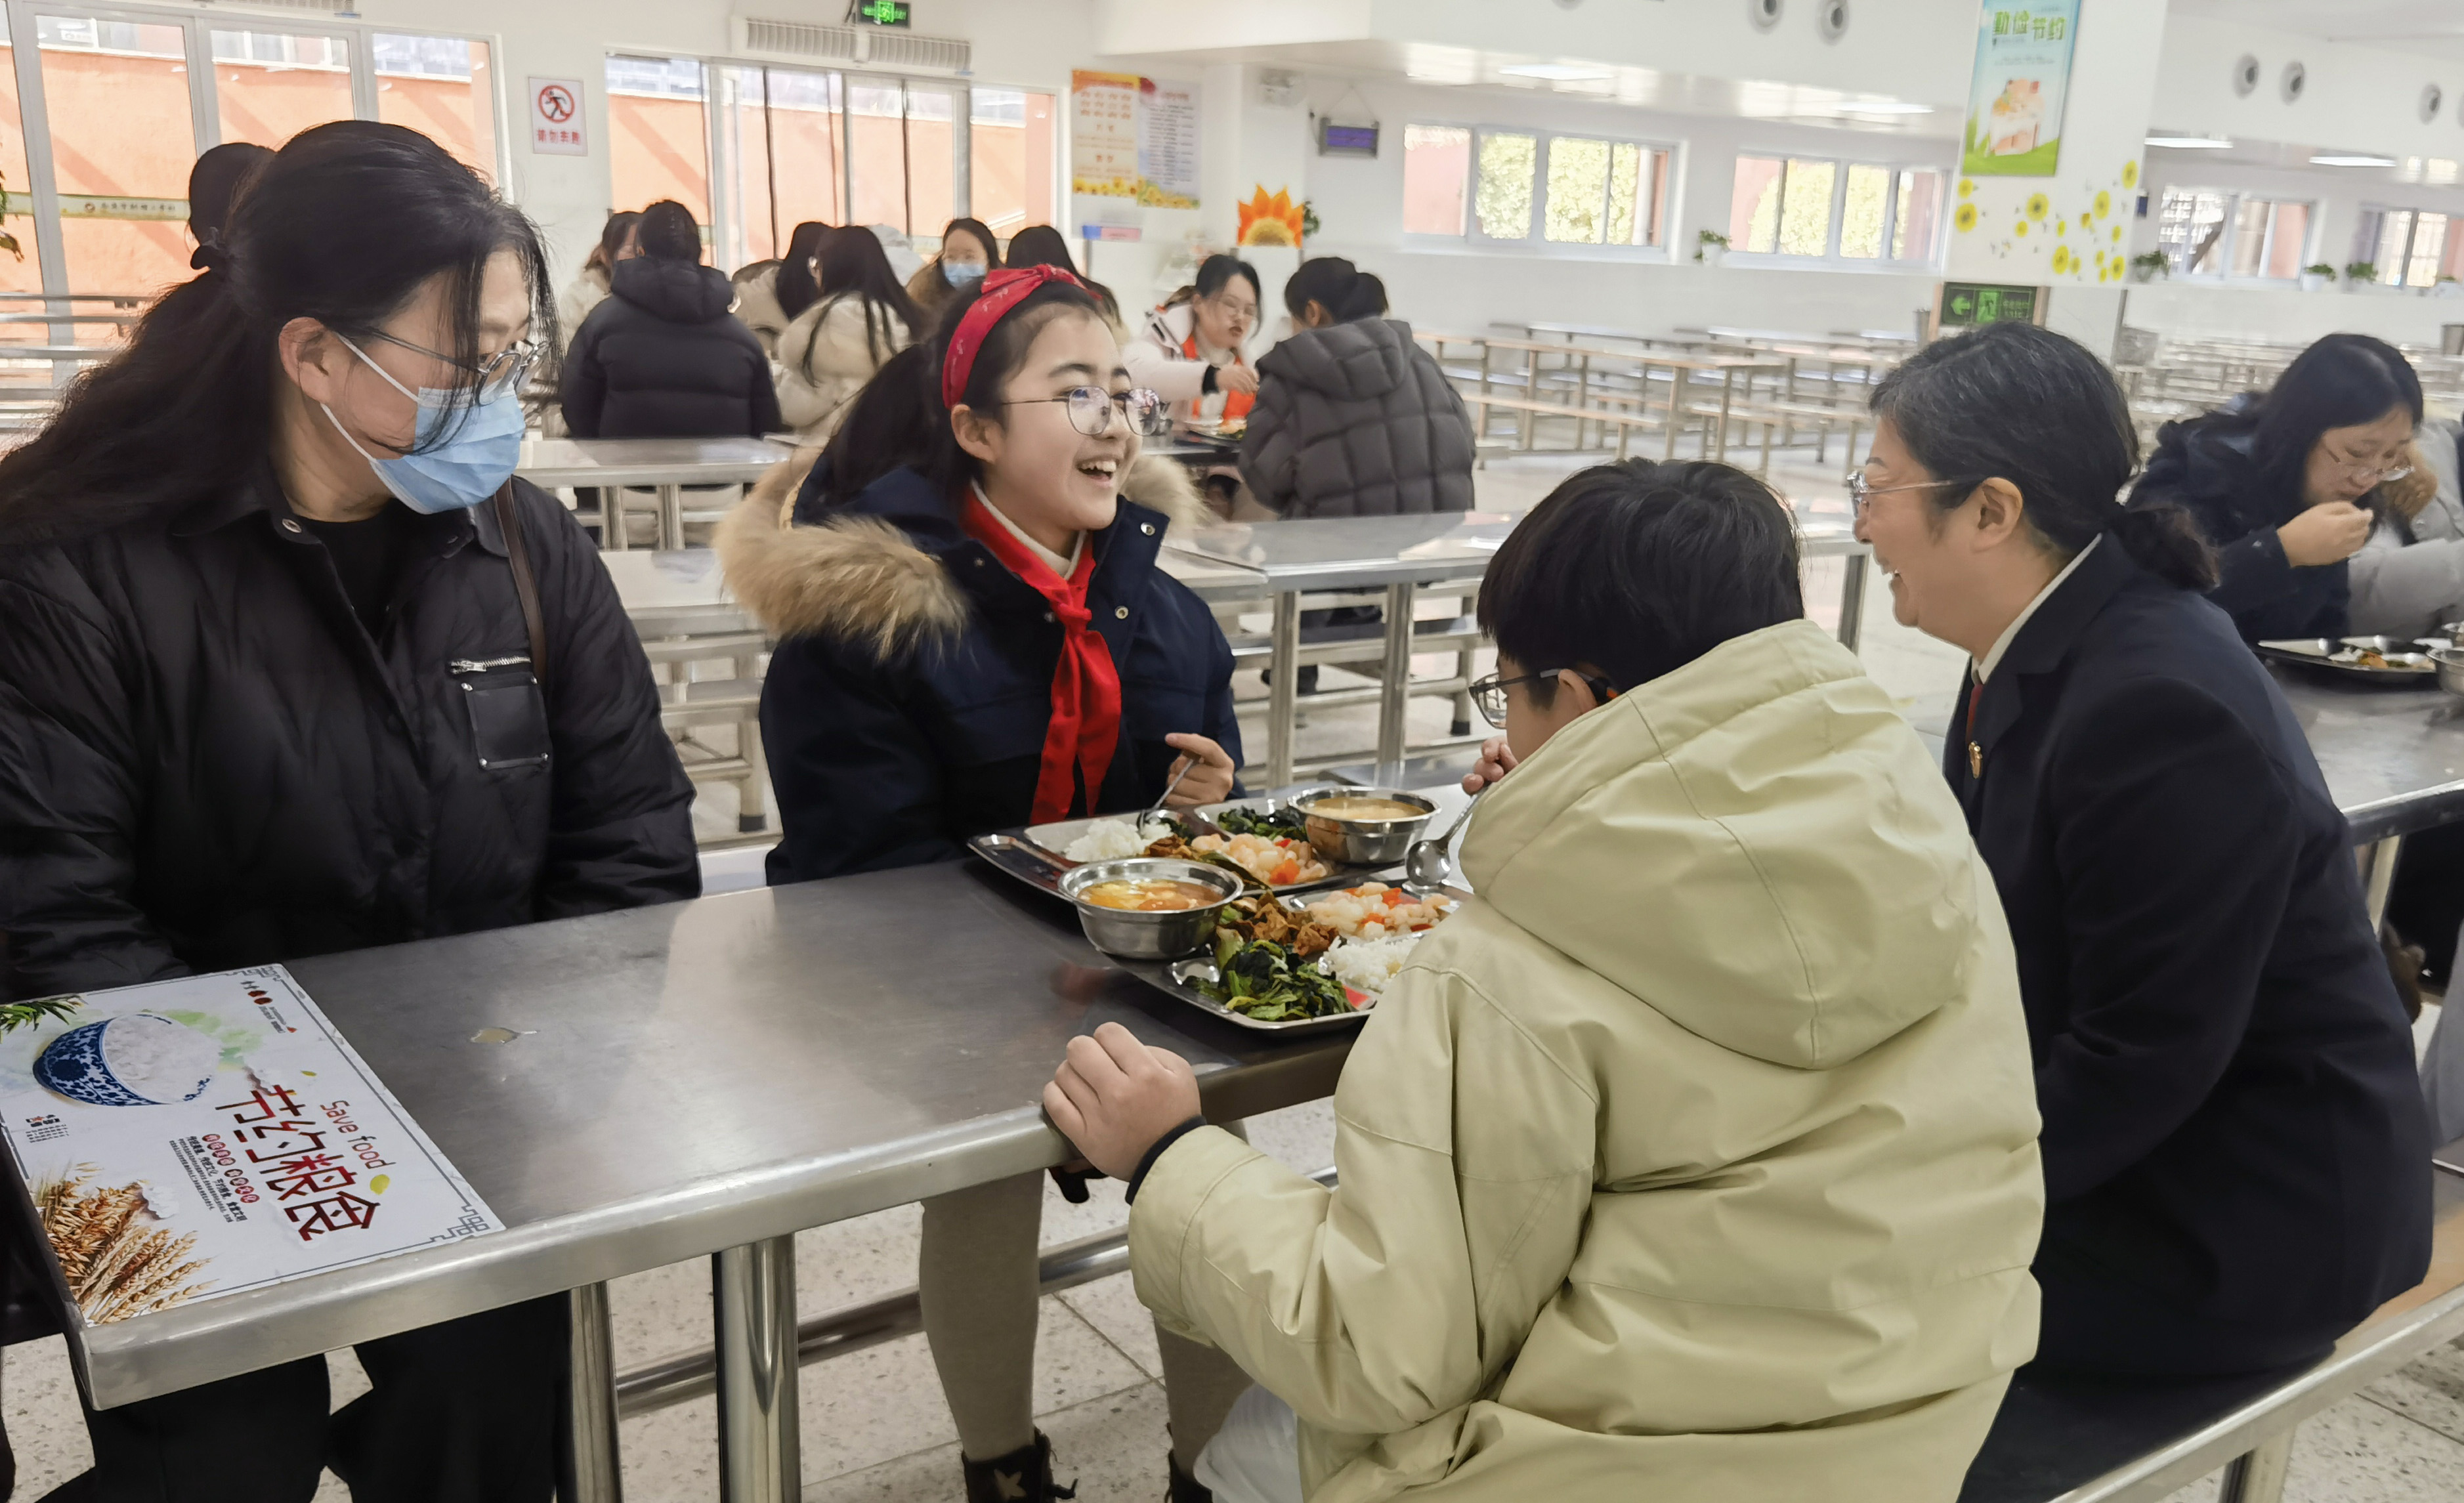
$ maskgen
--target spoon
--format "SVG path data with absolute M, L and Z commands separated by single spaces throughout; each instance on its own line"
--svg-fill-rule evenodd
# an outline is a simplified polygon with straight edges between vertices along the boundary
M 1199 762 L 1196 757 L 1190 757 L 1185 763 L 1178 774 L 1175 776 L 1156 801 L 1137 816 L 1133 829 L 1142 836 L 1147 819 L 1158 814 L 1171 796 Z
M 1487 790 L 1484 788 L 1472 796 L 1453 825 L 1437 840 L 1422 839 L 1414 843 L 1408 850 L 1405 862 L 1407 877 L 1413 886 L 1429 889 L 1441 888 L 1451 874 L 1451 862 L 1447 849 L 1467 822 L 1482 794 Z

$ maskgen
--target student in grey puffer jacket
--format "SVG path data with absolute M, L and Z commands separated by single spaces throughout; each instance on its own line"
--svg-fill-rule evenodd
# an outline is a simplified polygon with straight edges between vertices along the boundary
M 1398 515 L 1470 510 L 1473 500 L 1474 437 L 1464 407 L 1432 357 L 1415 343 L 1409 323 L 1387 318 L 1383 283 L 1338 256 L 1305 262 L 1286 284 L 1285 298 L 1298 331 L 1259 360 L 1260 388 L 1241 451 L 1240 472 L 1256 498 L 1287 519 Z

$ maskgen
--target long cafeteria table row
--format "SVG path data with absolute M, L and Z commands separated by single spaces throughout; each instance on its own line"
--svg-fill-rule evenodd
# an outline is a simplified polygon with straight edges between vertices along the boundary
M 610 1358 L 605 1281 L 686 1259 L 713 1256 L 715 1342 L 704 1364 L 717 1394 L 726 1503 L 775 1503 L 796 1495 L 799 1334 L 791 1238 L 796 1231 L 1062 1162 L 1070 1152 L 1035 1103 L 1067 1040 L 1108 1020 L 1194 1061 L 1210 1116 L 1239 1118 L 1328 1095 L 1349 1051 L 1350 1032 L 1278 1038 L 1230 1026 L 1153 989 L 1087 944 L 1066 905 L 973 861 L 932 865 L 298 961 L 290 972 L 505 1225 L 502 1230 L 70 1332 L 70 1354 L 93 1403 L 117 1405 L 523 1299 L 574 1292 L 573 1503 L 614 1496 L 618 1378 Z M 2345 1342 L 2331 1362 L 2060 1495 L 2074 1499 L 2149 1498 L 2237 1455 L 2267 1452 L 2303 1416 L 2464 1333 L 2464 1194 L 2443 1185 L 2436 1273 Z M 2282 682 L 2359 840 L 2376 842 L 2464 815 L 2464 728 L 2452 700 L 2313 680 L 2283 670 Z M 1443 819 L 1462 795 L 1437 789 Z

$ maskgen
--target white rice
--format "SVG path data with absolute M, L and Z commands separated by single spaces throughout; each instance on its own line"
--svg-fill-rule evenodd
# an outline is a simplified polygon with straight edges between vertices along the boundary
M 1064 850 L 1062 854 L 1069 860 L 1081 862 L 1141 856 L 1149 846 L 1168 832 L 1158 819 L 1151 828 L 1155 832 L 1142 837 L 1134 820 L 1101 820 L 1091 825 Z
M 1408 933 L 1376 939 L 1345 939 L 1329 950 L 1324 959 L 1328 969 L 1341 984 L 1374 997 L 1379 994 L 1405 962 L 1423 934 Z
M 215 1040 L 184 1024 L 150 1013 L 126 1014 L 111 1020 L 102 1036 L 102 1052 L 108 1072 L 129 1090 L 156 1103 L 175 1103 L 194 1098 L 207 1089 L 220 1063 L 221 1048 Z

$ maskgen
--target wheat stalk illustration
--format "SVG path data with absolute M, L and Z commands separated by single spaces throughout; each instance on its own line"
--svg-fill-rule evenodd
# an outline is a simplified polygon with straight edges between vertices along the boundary
M 209 1289 L 209 1282 L 185 1282 L 207 1266 L 203 1261 L 186 1261 L 197 1238 L 137 1222 L 146 1205 L 141 1184 L 93 1186 L 87 1174 L 38 1183 L 33 1199 L 73 1296 L 89 1321 L 101 1324 L 169 1308 Z

